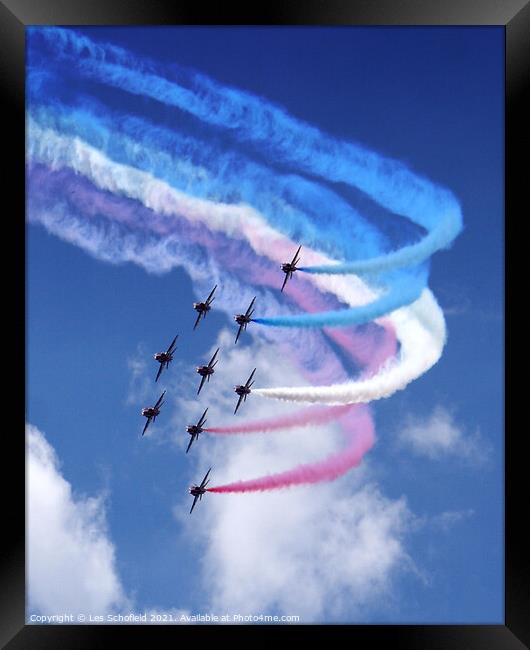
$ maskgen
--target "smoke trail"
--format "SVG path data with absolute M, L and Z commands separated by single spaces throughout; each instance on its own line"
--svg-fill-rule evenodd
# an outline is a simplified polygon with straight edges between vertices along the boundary
M 222 427 L 211 427 L 203 429 L 209 433 L 224 434 L 235 434 L 276 431 L 294 427 L 302 427 L 312 425 L 328 423 L 350 412 L 355 407 L 351 406 L 341 406 L 337 407 L 320 407 L 306 408 L 284 416 L 252 421 L 245 424 Z
M 259 324 L 279 327 L 340 327 L 376 320 L 388 313 L 401 345 L 398 357 L 388 361 L 382 370 L 371 366 L 359 380 L 328 386 L 253 389 L 255 393 L 284 400 L 347 405 L 385 397 L 400 389 L 436 363 L 445 344 L 445 325 L 441 311 L 426 286 L 429 256 L 450 244 L 461 228 L 460 207 L 451 193 L 410 172 L 406 167 L 350 143 L 339 142 L 255 96 L 220 86 L 203 76 L 174 67 L 170 73 L 154 62 L 140 61 L 122 49 L 97 44 L 68 30 L 52 29 L 30 31 L 28 54 L 31 67 L 29 98 L 41 96 L 54 105 L 55 115 L 38 106 L 28 121 L 28 151 L 31 159 L 56 169 L 70 168 L 93 183 L 97 192 L 108 192 L 142 205 L 132 212 L 120 201 L 112 205 L 109 229 L 101 229 L 99 208 L 78 206 L 82 220 L 65 213 L 60 200 L 53 205 L 30 203 L 35 216 L 51 230 L 112 261 L 130 259 L 158 272 L 182 264 L 193 267 L 192 256 L 208 248 L 208 266 L 191 277 L 202 279 L 206 273 L 219 276 L 219 265 L 237 277 L 243 268 L 229 258 L 236 246 L 238 254 L 248 245 L 257 256 L 276 262 L 289 259 L 294 251 L 293 236 L 304 244 L 304 273 L 317 290 L 332 294 L 351 308 L 340 311 L 320 301 L 318 313 L 270 315 L 255 320 Z M 44 87 L 54 75 L 78 75 L 185 111 L 237 143 L 243 143 L 288 173 L 272 173 L 238 153 L 221 157 L 194 138 L 180 138 L 137 118 L 114 116 L 109 112 L 97 122 L 90 110 L 78 111 L 59 106 Z M 336 478 L 358 463 L 373 443 L 373 426 L 368 413 L 360 409 L 355 432 L 349 434 L 347 449 L 318 463 L 304 464 L 290 471 L 254 480 L 210 489 L 217 492 L 261 490 Z M 388 251 L 386 238 L 370 225 L 336 193 L 302 177 L 301 173 L 358 189 L 393 215 L 401 215 L 428 232 L 417 242 Z M 273 286 L 275 281 L 269 265 L 259 260 L 248 281 Z M 290 282 L 286 293 L 300 303 L 303 299 L 302 281 Z M 55 55 L 48 71 L 40 68 L 41 46 Z M 378 273 L 377 284 L 354 277 L 340 277 L 347 273 Z M 338 215 L 329 219 L 318 212 L 329 198 L 329 212 Z M 289 416 L 302 424 L 310 416 L 305 412 Z M 297 341 L 297 351 L 307 359 L 303 340 Z M 334 364 L 319 364 L 318 371 L 325 375 Z M 287 426 L 275 419 L 264 421 L 269 427 Z M 277 314 L 279 305 L 268 302 L 272 313 Z M 274 202 L 275 183 L 282 195 Z M 327 417 L 333 409 L 322 409 L 320 417 Z M 345 344 L 338 331 L 333 341 Z M 178 233 L 185 233 L 186 243 L 179 241 Z
M 220 234 L 216 235 L 201 224 L 193 224 L 182 218 L 167 220 L 130 199 L 100 191 L 89 181 L 66 168 L 54 172 L 39 164 L 31 164 L 28 168 L 27 183 L 28 191 L 28 212 L 33 219 L 44 205 L 51 210 L 66 186 L 69 192 L 63 198 L 69 213 L 81 213 L 86 218 L 96 220 L 102 217 L 138 231 L 152 232 L 165 237 L 178 235 L 182 241 L 206 247 L 210 259 L 215 259 L 225 272 L 231 271 L 253 284 L 272 287 L 277 285 L 277 274 L 266 259 L 252 255 L 248 245 Z M 387 322 L 382 329 L 373 323 L 362 332 L 352 329 L 346 333 L 330 330 L 326 334 L 356 362 L 372 372 L 396 352 L 396 340 L 393 327 Z M 323 296 L 308 282 L 296 283 L 290 295 L 293 301 L 304 309 L 315 312 L 330 305 L 331 295 Z M 308 350 L 308 339 L 301 341 L 299 335 L 286 337 L 282 335 L 273 339 Z M 331 380 L 337 369 L 330 369 L 312 375 L 312 383 L 324 383 Z M 280 306 L 270 298 L 262 295 L 259 300 L 263 304 L 266 311 L 277 312 Z M 182 255 L 182 263 L 190 274 L 194 272 L 189 250 L 186 256 Z M 236 293 L 240 301 L 244 292 L 240 286 Z M 322 354 L 316 350 L 315 355 Z M 225 308 L 231 307 L 225 303 Z
M 69 166 L 91 179 L 97 186 L 110 191 L 116 191 L 141 201 L 156 212 L 166 216 L 186 214 L 188 218 L 205 223 L 213 230 L 222 230 L 230 236 L 244 236 L 256 252 L 278 260 L 284 250 L 292 251 L 292 244 L 285 241 L 259 218 L 255 211 L 245 206 L 221 206 L 185 196 L 146 174 L 122 165 L 109 164 L 105 157 L 78 140 L 70 141 L 49 130 L 43 130 L 30 119 L 28 125 L 30 157 L 56 167 Z M 411 381 L 431 367 L 439 359 L 445 340 L 445 327 L 442 314 L 431 294 L 424 291 L 422 295 L 430 295 L 429 301 L 434 304 L 432 319 L 435 325 L 435 336 L 419 321 L 409 316 L 418 314 L 418 310 L 403 312 L 399 320 L 400 328 L 395 330 L 401 343 L 400 363 L 384 370 L 360 386 L 355 383 L 331 386 L 327 394 L 308 393 L 311 389 L 302 389 L 297 393 L 290 389 L 276 391 L 272 389 L 256 390 L 258 394 L 297 401 L 321 401 L 325 403 L 346 403 L 376 399 L 403 388 Z M 314 276 L 316 286 L 332 292 L 349 305 L 374 294 L 359 280 L 336 277 Z M 160 257 L 153 257 L 153 265 L 149 268 L 159 271 L 164 268 Z M 403 339 L 412 328 L 416 334 L 414 340 L 404 345 Z M 139 257 L 131 251 L 135 244 L 127 251 L 133 260 Z M 391 320 L 396 323 L 395 311 Z M 166 243 L 175 246 L 175 241 Z
M 411 382 L 431 368 L 440 358 L 446 339 L 445 323 L 441 309 L 430 291 L 425 289 L 418 300 L 407 308 L 402 308 L 392 313 L 392 317 L 401 346 L 398 360 L 392 360 L 375 375 L 363 380 L 328 386 L 258 388 L 253 390 L 253 394 L 286 401 L 298 402 L 336 404 L 351 404 L 367 402 L 387 397 L 404 388 Z
M 363 306 L 352 309 L 319 313 L 268 317 L 270 318 L 254 318 L 254 322 L 265 325 L 277 327 L 333 327 L 370 322 L 418 299 L 427 281 L 427 273 L 425 268 L 414 274 L 402 274 L 399 280 L 395 280 L 390 286 L 388 292 L 375 301 Z
M 131 93 L 146 96 L 189 113 L 209 124 L 226 129 L 236 138 L 262 148 L 275 160 L 334 182 L 342 182 L 355 186 L 392 212 L 405 216 L 428 230 L 428 235 L 418 243 L 372 261 L 369 270 L 390 269 L 423 262 L 437 250 L 448 246 L 461 229 L 462 218 L 459 205 L 451 193 L 414 174 L 398 161 L 386 159 L 357 145 L 340 142 L 323 134 L 319 130 L 293 118 L 283 110 L 247 93 L 221 86 L 201 75 L 174 66 L 171 76 L 155 62 L 139 61 L 130 53 L 115 47 L 94 44 L 90 39 L 66 30 L 49 29 L 32 32 L 32 42 L 35 46 L 39 40 L 53 51 L 56 58 L 77 64 L 80 73 Z
M 115 161 L 132 166 L 152 174 L 175 188 L 197 197 L 235 204 L 243 202 L 252 205 L 263 214 L 274 228 L 288 237 L 298 240 L 307 246 L 321 250 L 334 258 L 356 258 L 377 255 L 390 247 L 381 233 L 367 222 L 352 206 L 328 188 L 294 174 L 282 175 L 245 158 L 241 153 L 228 152 L 205 141 L 155 126 L 137 117 L 111 114 L 94 101 L 81 101 L 82 108 L 68 108 L 54 99 L 53 111 L 40 105 L 36 100 L 32 103 L 31 114 L 40 125 L 73 137 L 77 136 Z M 350 236 L 343 237 L 346 230 Z
M 352 468 L 359 465 L 364 455 L 371 449 L 375 440 L 372 420 L 366 410 L 360 410 L 356 414 L 353 430 L 347 433 L 348 445 L 339 452 L 331 455 L 322 461 L 312 463 L 302 464 L 291 470 L 254 479 L 243 481 L 239 481 L 216 487 L 208 488 L 207 491 L 217 493 L 236 493 L 262 491 L 277 489 L 304 484 L 311 484 L 323 481 L 335 480 Z
M 29 117 L 27 129 L 29 137 L 28 154 L 30 159 L 58 168 L 67 166 L 84 175 L 100 188 L 115 192 L 119 192 L 139 201 L 156 212 L 170 216 L 184 216 L 190 220 L 205 223 L 213 230 L 220 231 L 236 238 L 245 237 L 257 253 L 273 255 L 280 261 L 280 250 L 292 249 L 292 244 L 272 229 L 258 212 L 249 206 L 221 204 L 190 197 L 148 174 L 132 167 L 111 161 L 100 152 L 77 138 L 73 139 L 61 135 L 51 129 L 41 127 Z M 307 327 L 342 326 L 369 322 L 404 304 L 408 304 L 417 298 L 426 280 L 426 273 L 416 275 L 415 282 L 409 281 L 411 274 L 402 274 L 402 285 L 394 284 L 386 296 L 370 304 L 335 313 L 319 315 L 263 319 L 255 320 L 263 324 L 299 326 Z M 306 257 L 325 257 L 307 252 Z
M 296 195 L 307 199 L 298 201 L 305 213 L 300 213 L 289 203 L 264 200 L 262 194 L 251 188 L 263 186 L 266 181 L 272 191 L 282 189 L 282 178 L 277 176 L 270 180 L 262 169 L 259 173 L 239 157 L 232 178 L 228 172 L 229 162 L 224 161 L 215 167 L 215 177 L 208 175 L 205 180 L 205 170 L 201 167 L 193 167 L 187 158 L 191 155 L 188 137 L 183 144 L 180 138 L 164 133 L 164 144 L 182 152 L 183 159 L 154 151 L 147 143 L 151 137 L 156 141 L 161 140 L 160 129 L 154 129 L 137 119 L 110 120 L 113 130 L 106 122 L 84 110 L 74 110 L 67 113 L 63 106 L 55 104 L 53 113 L 40 107 L 32 108 L 30 126 L 36 118 L 43 132 L 56 133 L 56 129 L 87 140 L 92 146 L 96 146 L 114 160 L 127 161 L 137 169 L 150 171 L 173 187 L 180 187 L 202 196 L 215 196 L 217 203 L 223 195 L 233 201 L 239 196 L 251 200 L 252 205 L 264 208 L 267 221 L 289 236 L 294 232 L 303 239 L 311 239 L 322 249 L 329 248 L 342 255 L 361 255 L 362 251 L 374 253 L 381 250 L 382 242 L 378 241 L 375 232 L 360 216 L 337 197 L 323 188 L 291 176 L 283 184 L 285 190 L 287 185 L 290 199 L 293 193 L 292 184 L 303 183 L 297 190 Z M 351 316 L 347 322 L 366 322 L 417 298 L 422 288 L 421 277 L 426 284 L 426 273 L 398 273 L 388 279 L 390 294 L 370 311 L 347 314 L 329 314 L 329 325 L 344 326 L 344 318 Z M 307 319 L 302 315 L 298 320 L 287 322 L 269 319 L 259 320 L 261 324 L 283 326 L 320 326 L 328 316 Z M 128 123 L 132 134 L 148 134 L 147 141 L 140 147 L 138 142 L 120 136 L 118 130 Z M 318 227 L 307 218 L 312 202 L 320 207 L 326 205 L 329 212 L 322 212 L 319 216 Z M 219 152 L 212 152 L 212 157 L 224 158 Z M 292 256 L 292 249 L 285 252 L 285 256 Z M 222 184 L 214 180 L 217 176 L 221 176 Z M 199 150 L 208 150 L 206 143 Z M 349 237 L 343 237 L 347 229 Z

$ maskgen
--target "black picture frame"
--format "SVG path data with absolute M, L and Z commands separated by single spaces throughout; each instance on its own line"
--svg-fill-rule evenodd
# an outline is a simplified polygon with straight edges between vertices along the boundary
M 292 0 L 247 3 L 246 9 L 236 4 L 220 3 L 215 8 L 187 1 L 165 2 L 161 0 L 0 0 L 0 84 L 7 124 L 11 125 L 4 137 L 4 146 L 9 146 L 9 161 L 2 177 L 9 180 L 6 187 L 13 196 L 12 219 L 21 225 L 15 226 L 14 241 L 18 240 L 24 248 L 25 163 L 24 64 L 25 27 L 30 25 L 111 25 L 112 24 L 254 25 L 497 25 L 505 28 L 506 79 L 505 118 L 505 224 L 517 209 L 528 173 L 521 162 L 527 156 L 523 134 L 527 132 L 527 115 L 523 101 L 530 66 L 530 5 L 525 0 Z M 525 462 L 525 431 L 511 431 L 507 396 L 505 397 L 505 625 L 328 625 L 324 633 L 347 632 L 347 644 L 388 643 L 400 649 L 513 650 L 530 646 L 529 550 L 524 546 L 525 499 L 520 498 L 527 493 L 523 462 Z M 132 634 L 135 641 L 154 647 L 174 642 L 177 636 L 192 634 L 202 636 L 206 631 L 224 637 L 231 626 L 60 626 L 25 625 L 25 512 L 24 456 L 24 435 L 16 426 L 11 432 L 4 431 L 4 459 L 17 467 L 3 505 L 8 509 L 3 519 L 10 524 L 4 529 L 4 542 L 8 544 L 1 563 L 2 590 L 0 591 L 0 642 L 11 650 L 32 648 L 106 648 Z M 281 629 L 282 635 L 299 635 L 301 626 L 259 626 L 264 639 Z M 238 633 L 257 629 L 254 626 L 237 626 Z M 13 145 L 6 145 L 6 136 L 13 137 Z M 510 292 L 505 284 L 505 304 Z

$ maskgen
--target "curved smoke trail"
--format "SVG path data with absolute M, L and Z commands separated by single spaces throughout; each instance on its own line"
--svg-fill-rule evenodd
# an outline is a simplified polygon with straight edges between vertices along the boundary
M 190 197 L 147 173 L 130 166 L 114 162 L 98 150 L 78 138 L 65 137 L 53 129 L 40 126 L 30 114 L 27 125 L 29 138 L 28 155 L 30 159 L 55 168 L 69 167 L 88 178 L 101 189 L 120 193 L 137 200 L 158 213 L 170 216 L 185 216 L 190 220 L 205 223 L 212 229 L 237 237 L 246 236 L 258 253 L 267 254 L 274 244 L 275 259 L 281 261 L 281 252 L 287 249 L 291 251 L 292 243 L 281 236 L 268 225 L 262 215 L 253 208 L 245 205 L 234 206 Z M 377 319 L 405 304 L 411 303 L 419 296 L 426 280 L 426 274 L 424 270 L 418 273 L 401 271 L 400 281 L 393 284 L 387 294 L 366 305 L 346 310 L 318 314 L 263 318 L 254 320 L 265 324 L 276 324 L 297 327 L 332 327 L 366 323 Z
M 178 191 L 146 173 L 108 160 L 103 154 L 78 139 L 64 138 L 51 129 L 43 129 L 30 118 L 28 122 L 28 155 L 31 159 L 57 168 L 68 167 L 88 178 L 101 189 L 121 194 L 137 200 L 157 214 L 167 217 L 184 216 L 193 221 L 203 223 L 211 230 L 245 238 L 256 252 L 279 262 L 283 259 L 286 251 L 292 251 L 293 245 L 271 228 L 255 210 L 248 206 L 231 206 L 193 198 Z M 400 327 L 396 331 L 401 346 L 399 363 L 384 370 L 366 383 L 351 382 L 322 388 L 278 389 L 257 389 L 253 392 L 266 396 L 296 401 L 339 403 L 352 403 L 377 399 L 403 388 L 432 366 L 440 357 L 445 341 L 445 327 L 442 313 L 430 292 L 424 291 L 418 302 L 425 307 L 399 313 L 397 317 Z M 329 278 L 314 276 L 317 287 L 332 292 L 342 301 L 355 305 L 374 296 L 374 292 L 359 280 L 334 276 Z M 422 318 L 415 321 L 410 317 L 419 314 Z M 432 312 L 430 318 L 425 318 L 425 310 Z M 412 342 L 409 333 L 411 328 L 415 331 Z M 390 318 L 396 324 L 396 311 Z M 323 254 L 308 254 L 323 259 Z
M 238 257 L 250 253 L 250 267 L 259 260 L 252 282 L 272 287 L 276 281 L 269 265 L 290 259 L 298 241 L 304 245 L 304 270 L 308 283 L 297 277 L 287 285 L 286 295 L 310 313 L 279 313 L 284 307 L 267 295 L 269 310 L 255 322 L 274 327 L 324 328 L 327 335 L 366 368 L 359 379 L 334 385 L 253 389 L 257 395 L 292 401 L 349 405 L 389 396 L 430 368 L 440 357 L 445 341 L 445 324 L 441 310 L 426 286 L 429 256 L 448 246 L 461 229 L 461 209 L 451 193 L 410 172 L 405 166 L 350 143 L 341 142 L 292 117 L 282 109 L 249 94 L 221 86 L 197 73 L 142 60 L 119 48 L 96 43 L 67 29 L 28 29 L 28 159 L 53 173 L 70 170 L 88 181 L 93 202 L 77 201 L 77 217 L 66 209 L 76 200 L 59 195 L 41 201 L 36 190 L 27 210 L 51 231 L 109 261 L 130 259 L 157 273 L 182 264 L 201 283 L 207 273 L 218 275 L 221 267 L 236 280 L 247 264 Z M 195 138 L 186 137 L 131 115 L 119 115 L 82 95 L 73 108 L 69 97 L 61 104 L 52 91 L 73 74 L 182 111 L 265 156 L 283 172 L 271 171 L 238 152 L 225 155 Z M 356 427 L 353 432 L 342 422 L 349 441 L 345 450 L 319 463 L 300 466 L 288 472 L 211 491 L 246 491 L 335 478 L 358 462 L 373 443 L 373 427 L 368 410 L 355 405 Z M 389 249 L 386 238 L 335 192 L 301 173 L 334 184 L 346 184 L 368 196 L 392 216 L 403 216 L 425 233 L 416 242 Z M 385 353 L 366 358 L 366 350 L 374 350 L 374 336 L 357 333 L 353 344 L 347 342 L 344 331 L 331 329 L 373 321 L 384 328 Z M 196 271 L 194 262 L 205 248 L 209 253 L 207 270 Z M 308 357 L 302 339 L 294 345 L 301 356 Z M 317 363 L 321 378 L 332 370 Z M 364 281 L 350 273 L 372 273 Z M 401 346 L 396 357 L 394 331 Z M 312 287 L 313 296 L 307 299 L 306 286 Z M 179 240 L 178 233 L 184 234 L 191 244 Z
M 258 285 L 273 287 L 277 286 L 277 273 L 265 259 L 257 256 L 232 239 L 224 236 L 215 235 L 202 224 L 192 223 L 183 218 L 164 219 L 127 198 L 100 191 L 83 176 L 76 174 L 67 167 L 53 170 L 34 162 L 28 167 L 28 206 L 30 217 L 35 218 L 45 207 L 47 227 L 51 227 L 55 204 L 64 187 L 68 187 L 68 193 L 64 200 L 64 212 L 71 216 L 68 221 L 62 213 L 53 221 L 69 232 L 74 226 L 65 227 L 67 223 L 72 223 L 72 215 L 82 214 L 85 221 L 96 221 L 101 214 L 107 219 L 124 226 L 155 233 L 166 238 L 178 235 L 180 242 L 178 255 L 162 264 L 183 265 L 196 280 L 199 266 L 190 247 L 184 249 L 184 243 L 197 244 L 207 249 L 210 259 L 215 259 L 224 273 L 230 272 L 246 276 L 247 282 Z M 355 363 L 365 367 L 367 372 L 375 372 L 385 360 L 396 354 L 396 340 L 393 328 L 388 322 L 383 327 L 372 325 L 361 334 L 357 328 L 344 331 L 330 329 L 327 334 Z M 328 306 L 332 300 L 315 290 L 311 283 L 305 282 L 300 288 L 297 284 L 290 293 L 291 299 L 299 306 L 310 311 L 317 311 Z M 300 342 L 298 336 L 282 336 L 280 340 L 290 346 Z M 336 367 L 333 373 L 312 379 L 320 383 L 328 381 L 337 373 Z M 280 306 L 275 302 L 266 306 L 268 311 L 277 312 Z M 124 256 L 112 245 L 114 260 Z M 169 256 L 158 254 L 155 264 L 159 264 Z M 242 287 L 237 288 L 238 302 L 241 301 Z M 82 231 L 86 241 L 88 232 L 86 226 Z M 229 314 L 232 305 L 225 305 Z M 107 246 L 113 241 L 107 237 Z M 302 344 L 307 347 L 305 339 Z
M 343 182 L 356 187 L 395 214 L 403 215 L 428 230 L 428 235 L 419 242 L 371 261 L 361 260 L 362 270 L 374 271 L 420 264 L 441 248 L 448 247 L 461 230 L 462 222 L 460 207 L 451 193 L 414 174 L 398 161 L 386 159 L 357 145 L 341 142 L 323 134 L 319 130 L 288 115 L 284 110 L 248 93 L 221 86 L 200 74 L 174 66 L 171 72 L 152 61 L 140 60 L 121 48 L 98 44 L 72 31 L 53 29 L 35 31 L 35 39 L 41 39 L 43 46 L 52 49 L 56 62 L 74 63 L 81 74 L 137 95 L 142 95 L 192 114 L 207 123 L 229 130 L 236 138 L 264 148 L 271 158 L 333 182 Z M 347 272 L 361 271 L 350 261 Z M 316 271 L 329 273 L 320 266 Z
M 295 387 L 280 387 L 252 390 L 257 395 L 293 402 L 344 404 L 364 403 L 391 396 L 398 390 L 404 389 L 409 383 L 429 370 L 440 359 L 446 338 L 446 328 L 442 312 L 430 290 L 424 290 L 419 299 L 408 308 L 401 308 L 391 315 L 401 347 L 398 361 L 393 360 L 377 374 L 362 380 L 329 386 Z
M 237 493 L 261 491 L 284 488 L 304 484 L 310 484 L 325 481 L 333 481 L 354 467 L 359 465 L 363 457 L 371 448 L 375 441 L 374 429 L 372 420 L 365 408 L 361 407 L 355 413 L 354 421 L 350 423 L 350 430 L 346 433 L 347 445 L 340 452 L 330 455 L 324 460 L 313 463 L 302 464 L 291 470 L 254 479 L 234 482 L 220 486 L 210 488 L 206 491 L 217 493 Z
M 191 167 L 187 161 L 166 155 L 160 161 L 152 145 L 141 143 L 119 136 L 117 120 L 109 125 L 107 121 L 84 110 L 67 113 L 64 106 L 55 103 L 53 112 L 38 105 L 29 112 L 28 129 L 31 133 L 30 157 L 52 165 L 68 165 L 88 176 L 102 188 L 123 193 L 155 210 L 176 215 L 180 209 L 192 220 L 201 219 L 200 198 L 190 205 L 189 194 L 177 189 L 188 185 L 182 178 L 193 177 L 192 189 L 195 196 L 219 196 L 222 189 L 208 178 L 205 186 L 196 184 L 194 173 L 201 178 L 203 168 Z M 227 210 L 227 204 L 217 199 L 206 216 L 209 227 L 226 232 L 235 238 L 242 233 L 254 244 L 261 240 L 255 251 L 261 253 L 275 241 L 278 262 L 292 256 L 292 240 L 282 237 L 289 245 L 279 247 L 277 227 L 279 222 L 291 237 L 294 231 L 304 239 L 312 238 L 321 245 L 327 238 L 315 233 L 314 224 L 307 225 L 295 206 L 256 200 L 257 192 L 240 194 L 267 209 L 266 220 L 257 209 Z M 368 322 L 417 299 L 427 282 L 426 266 L 396 271 L 386 277 L 384 295 L 362 309 L 343 310 L 339 313 L 305 314 L 255 319 L 259 324 L 286 327 L 339 327 Z M 325 192 L 328 209 L 339 211 L 338 230 L 327 230 L 335 249 L 342 255 L 359 253 L 345 244 L 351 240 L 342 236 L 346 229 L 368 250 L 376 250 L 376 243 L 382 245 L 373 228 L 331 193 Z M 241 173 L 248 174 L 248 165 L 240 166 L 235 171 L 230 186 L 228 171 L 224 165 L 223 179 L 228 186 L 224 191 L 233 198 L 233 186 L 242 187 Z M 333 262 L 322 255 L 315 255 L 305 249 L 304 258 L 329 267 Z M 162 193 L 161 201 L 153 203 L 154 192 Z M 148 134 L 156 140 L 159 131 L 150 129 Z M 313 200 L 317 189 L 313 184 L 310 195 Z M 307 202 L 300 202 L 299 208 L 308 210 Z M 250 180 L 259 184 L 261 180 L 252 174 Z M 164 200 L 164 190 L 171 197 L 170 202 Z M 296 180 L 291 176 L 288 181 L 294 185 Z M 244 208 L 245 204 L 237 204 L 237 208 Z

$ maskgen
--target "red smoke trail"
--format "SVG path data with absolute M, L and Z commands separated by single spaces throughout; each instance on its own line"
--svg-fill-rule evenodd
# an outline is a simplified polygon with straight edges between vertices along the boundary
M 203 430 L 210 433 L 225 434 L 233 434 L 263 432 L 269 432 L 288 428 L 306 426 L 313 424 L 323 424 L 334 420 L 346 414 L 353 409 L 354 405 L 339 405 L 341 406 L 323 407 L 316 407 L 304 408 L 286 416 L 276 417 L 253 421 L 246 424 L 223 427 L 212 427 L 206 428 Z
M 330 456 L 322 461 L 300 465 L 291 470 L 246 481 L 240 481 L 207 489 L 207 491 L 217 493 L 234 493 L 251 492 L 278 489 L 301 484 L 312 484 L 324 481 L 331 481 L 346 473 L 350 469 L 360 464 L 363 457 L 373 445 L 375 440 L 374 429 L 372 420 L 368 408 L 357 408 L 354 420 L 349 422 L 352 429 L 345 434 L 348 440 L 348 444 L 346 448 Z

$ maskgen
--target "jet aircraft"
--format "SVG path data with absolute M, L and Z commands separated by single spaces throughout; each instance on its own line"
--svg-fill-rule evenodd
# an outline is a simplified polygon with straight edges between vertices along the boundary
M 206 380 L 209 382 L 210 376 L 215 373 L 214 368 L 218 361 L 216 357 L 219 351 L 218 347 L 213 356 L 209 362 L 206 366 L 201 366 L 196 368 L 196 372 L 201 376 L 201 380 L 199 388 L 196 394 L 199 394 Z
M 157 382 L 164 368 L 164 367 L 168 368 L 169 364 L 173 359 L 173 355 L 175 350 L 175 344 L 178 337 L 178 334 L 177 334 L 165 352 L 159 352 L 154 355 L 154 359 L 160 363 L 160 366 L 157 373 L 156 377 L 155 382 Z
M 239 398 L 235 409 L 234 414 L 236 414 L 242 402 L 242 401 L 246 401 L 247 396 L 251 393 L 251 387 L 255 381 L 252 381 L 256 368 L 252 372 L 250 376 L 245 385 L 239 385 L 235 386 L 234 391 L 238 394 Z
M 196 504 L 197 500 L 202 500 L 202 496 L 206 491 L 206 486 L 209 482 L 207 479 L 210 472 L 212 468 L 210 468 L 204 477 L 200 485 L 192 485 L 189 489 L 189 493 L 194 496 L 193 504 L 190 510 L 190 514 L 191 514 Z
M 214 297 L 214 293 L 217 287 L 216 284 L 208 297 L 204 302 L 193 303 L 193 307 L 198 313 L 198 315 L 193 328 L 195 330 L 199 323 L 202 317 L 203 319 L 211 308 L 211 304 L 215 298 Z
M 199 436 L 203 431 L 203 426 L 206 421 L 206 414 L 208 409 L 207 407 L 199 420 L 196 424 L 187 426 L 187 432 L 191 437 L 190 441 L 186 450 L 187 454 L 196 438 L 197 440 Z
M 251 302 L 245 314 L 239 314 L 234 316 L 234 320 L 238 323 L 239 327 L 235 341 L 236 345 L 242 331 L 246 331 L 247 325 L 251 322 L 252 318 L 251 318 L 254 311 L 253 307 L 256 297 L 254 297 Z
M 142 436 L 144 435 L 151 421 L 151 420 L 155 421 L 160 412 L 161 407 L 163 403 L 163 399 L 166 392 L 165 389 L 154 406 L 150 407 L 146 407 L 141 410 L 141 415 L 147 418 L 147 421 L 142 432 Z
M 298 270 L 297 265 L 299 261 L 298 255 L 299 255 L 301 249 L 301 245 L 295 254 L 292 261 L 289 263 L 283 263 L 281 266 L 282 271 L 286 274 L 281 290 L 282 292 L 288 280 L 292 277 L 294 272 Z

